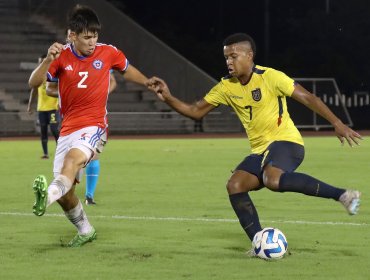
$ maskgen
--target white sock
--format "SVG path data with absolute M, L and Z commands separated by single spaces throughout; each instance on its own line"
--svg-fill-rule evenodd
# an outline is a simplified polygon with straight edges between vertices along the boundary
M 48 192 L 47 205 L 48 206 L 54 202 L 59 199 L 71 189 L 72 185 L 72 183 L 66 176 L 62 175 L 58 175 L 52 182 L 49 186 L 48 188 Z
M 70 210 L 65 212 L 66 216 L 77 229 L 79 234 L 85 235 L 86 234 L 90 233 L 93 229 L 87 218 L 85 211 L 83 209 L 82 203 L 79 201 L 76 207 Z

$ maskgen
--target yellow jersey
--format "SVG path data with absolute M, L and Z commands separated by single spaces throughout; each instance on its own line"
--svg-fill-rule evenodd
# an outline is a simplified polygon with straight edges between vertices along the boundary
M 58 110 L 58 98 L 48 96 L 46 93 L 46 82 L 43 83 L 43 84 L 38 87 L 38 94 L 37 111 L 47 111 Z
M 250 81 L 246 85 L 242 85 L 237 78 L 229 76 L 224 78 L 205 95 L 205 101 L 215 106 L 222 104 L 232 107 L 245 128 L 247 134 L 250 142 L 252 153 L 257 154 L 262 154 L 273 141 L 288 141 L 304 145 L 301 134 L 295 126 L 287 110 L 286 97 L 290 97 L 294 90 L 294 80 L 282 72 L 269 68 L 255 65 Z

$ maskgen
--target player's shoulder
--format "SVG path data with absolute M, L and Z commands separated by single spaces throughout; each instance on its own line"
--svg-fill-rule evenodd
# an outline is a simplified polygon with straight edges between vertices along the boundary
M 254 65 L 252 70 L 254 74 L 261 75 L 267 75 L 277 70 L 274 69 L 274 68 L 262 66 L 260 65 Z
M 227 75 L 223 77 L 222 77 L 220 82 L 214 87 L 221 92 L 234 92 L 239 90 L 240 88 L 240 84 L 239 80 L 231 75 Z
M 73 49 L 71 44 L 70 43 L 66 43 L 68 44 L 63 45 L 63 48 L 61 54 L 65 54 L 64 55 L 70 52 L 71 53 L 73 53 Z
M 283 71 L 270 67 L 266 67 L 257 65 L 255 65 L 256 71 L 262 72 L 260 73 L 263 74 L 275 74 L 284 73 Z
M 73 53 L 73 50 L 70 44 L 66 44 L 64 45 L 63 45 L 62 49 L 59 55 L 52 63 L 53 66 L 54 64 L 54 68 L 57 65 L 62 63 L 66 61 L 68 61 L 72 58 L 68 55 Z
M 285 75 L 285 73 L 281 71 L 270 67 L 266 67 L 258 65 L 255 65 L 253 69 L 253 72 L 258 75 L 260 75 L 265 79 L 272 79 L 282 77 L 280 76 Z
M 233 77 L 233 76 L 229 74 L 221 78 L 221 80 L 219 84 L 225 84 L 223 85 L 230 84 L 234 84 L 239 83 L 239 80 L 235 77 Z
M 71 60 L 76 54 L 74 52 L 73 48 L 71 44 L 67 43 L 68 44 L 63 45 L 62 51 L 57 59 L 57 61 L 64 61 Z
M 97 43 L 96 46 L 97 49 L 100 50 L 109 51 L 116 52 L 121 51 L 118 48 L 113 45 L 109 44 L 101 43 Z

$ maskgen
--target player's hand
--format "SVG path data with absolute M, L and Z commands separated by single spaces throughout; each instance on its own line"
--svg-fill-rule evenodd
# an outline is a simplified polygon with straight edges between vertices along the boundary
M 49 47 L 46 59 L 50 61 L 52 61 L 59 57 L 60 54 L 63 48 L 63 45 L 57 42 L 56 42 Z
M 353 147 L 354 144 L 359 145 L 360 145 L 360 140 L 362 140 L 362 136 L 358 133 L 353 130 L 346 125 L 344 124 L 340 121 L 338 121 L 338 122 L 334 124 L 335 132 L 343 146 L 346 140 L 349 145 L 349 146 Z
M 166 83 L 161 79 L 157 77 L 152 77 L 146 82 L 147 88 L 155 92 L 160 100 L 165 101 L 172 96 L 169 89 Z
M 31 115 L 33 114 L 33 112 L 32 108 L 28 107 L 27 110 L 28 114 Z

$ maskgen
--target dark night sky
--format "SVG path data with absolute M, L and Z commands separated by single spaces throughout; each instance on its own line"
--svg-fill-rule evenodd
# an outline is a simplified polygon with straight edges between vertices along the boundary
M 227 73 L 222 51 L 222 41 L 227 35 L 237 32 L 244 32 L 249 34 L 255 39 L 257 46 L 257 56 L 255 62 L 261 65 L 273 67 L 283 71 L 293 77 L 335 77 L 344 93 L 349 94 L 356 90 L 369 90 L 370 79 L 367 68 L 370 63 L 370 57 L 368 51 L 370 44 L 370 2 L 366 0 L 314 0 L 308 1 L 286 0 L 235 1 L 225 0 L 203 1 L 190 0 L 164 1 L 136 1 L 108 0 L 160 39 L 218 80 Z M 266 24 L 265 11 L 269 11 L 269 24 Z

